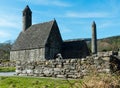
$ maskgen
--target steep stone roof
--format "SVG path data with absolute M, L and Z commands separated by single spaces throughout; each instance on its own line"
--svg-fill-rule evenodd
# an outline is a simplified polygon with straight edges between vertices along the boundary
M 23 12 L 27 12 L 28 11 L 32 12 L 29 7 L 28 4 L 23 11 Z
M 85 47 L 82 47 L 86 45 L 86 44 L 85 40 L 79 40 L 81 39 L 78 40 L 74 39 L 72 40 L 67 40 L 63 42 L 63 48 L 70 49 L 71 51 L 72 48 L 76 50 L 81 50 Z
M 62 49 L 62 54 L 63 58 L 81 58 L 86 56 L 89 55 L 89 50 L 87 46 L 87 42 L 86 44 L 85 40 L 79 39 L 74 39 L 72 40 L 67 40 L 63 42 Z
M 34 49 L 42 47 L 44 47 L 47 40 L 49 36 L 49 35 L 54 23 L 56 23 L 56 21 L 54 20 L 51 21 L 42 23 L 33 25 L 29 27 L 26 31 L 20 33 L 16 41 L 13 45 L 12 50 L 19 50 L 30 49 Z

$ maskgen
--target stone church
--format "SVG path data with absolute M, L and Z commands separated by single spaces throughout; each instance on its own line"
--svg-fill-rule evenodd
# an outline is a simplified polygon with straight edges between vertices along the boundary
M 23 29 L 21 33 L 19 35 L 12 47 L 10 54 L 10 60 L 14 61 L 18 60 L 27 61 L 27 60 L 34 61 L 44 60 L 55 59 L 57 54 L 60 53 L 64 59 L 73 58 L 78 58 L 87 57 L 85 56 L 89 55 L 89 50 L 85 41 L 80 39 L 78 40 L 76 39 L 63 41 L 60 33 L 58 25 L 55 19 L 47 22 L 36 24 L 32 25 L 32 12 L 29 7 L 30 6 L 26 6 L 24 10 L 23 11 Z

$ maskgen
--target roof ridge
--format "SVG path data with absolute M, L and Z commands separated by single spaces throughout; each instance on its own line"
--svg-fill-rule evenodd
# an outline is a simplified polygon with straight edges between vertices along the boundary
M 55 20 L 50 20 L 52 21 L 40 22 L 42 23 L 33 24 L 32 26 L 36 25 L 49 23 L 53 22 L 54 24 Z

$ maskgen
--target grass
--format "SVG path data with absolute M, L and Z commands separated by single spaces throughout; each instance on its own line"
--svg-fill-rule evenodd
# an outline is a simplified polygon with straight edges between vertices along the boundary
M 120 88 L 120 76 L 115 75 L 103 74 L 97 75 L 97 74 L 95 75 L 91 75 L 87 76 L 82 79 L 76 79 L 70 80 L 64 79 L 60 79 L 56 78 L 58 79 L 48 78 L 43 78 L 27 77 L 2 77 L 1 75 L 0 80 L 0 88 Z
M 15 67 L 0 67 L 0 72 L 14 72 L 15 71 Z
M 26 77 L 0 77 L 0 88 L 77 88 L 72 86 L 74 85 L 72 84 L 76 83 L 77 80 L 71 80 L 59 79 L 45 78 L 40 78 Z M 80 79 L 79 82 L 80 83 L 81 83 Z

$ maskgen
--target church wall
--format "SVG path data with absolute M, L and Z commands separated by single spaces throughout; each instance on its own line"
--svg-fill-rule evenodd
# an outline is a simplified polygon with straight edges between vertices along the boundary
M 60 51 L 61 50 L 53 47 L 46 47 L 45 50 L 45 58 L 48 59 L 54 59 L 56 54 L 58 54 Z
M 25 61 L 33 61 L 44 60 L 45 56 L 45 49 L 43 48 L 39 49 L 26 50 L 14 51 L 12 51 L 10 53 L 10 60 L 13 61 L 18 61 L 16 60 Z

